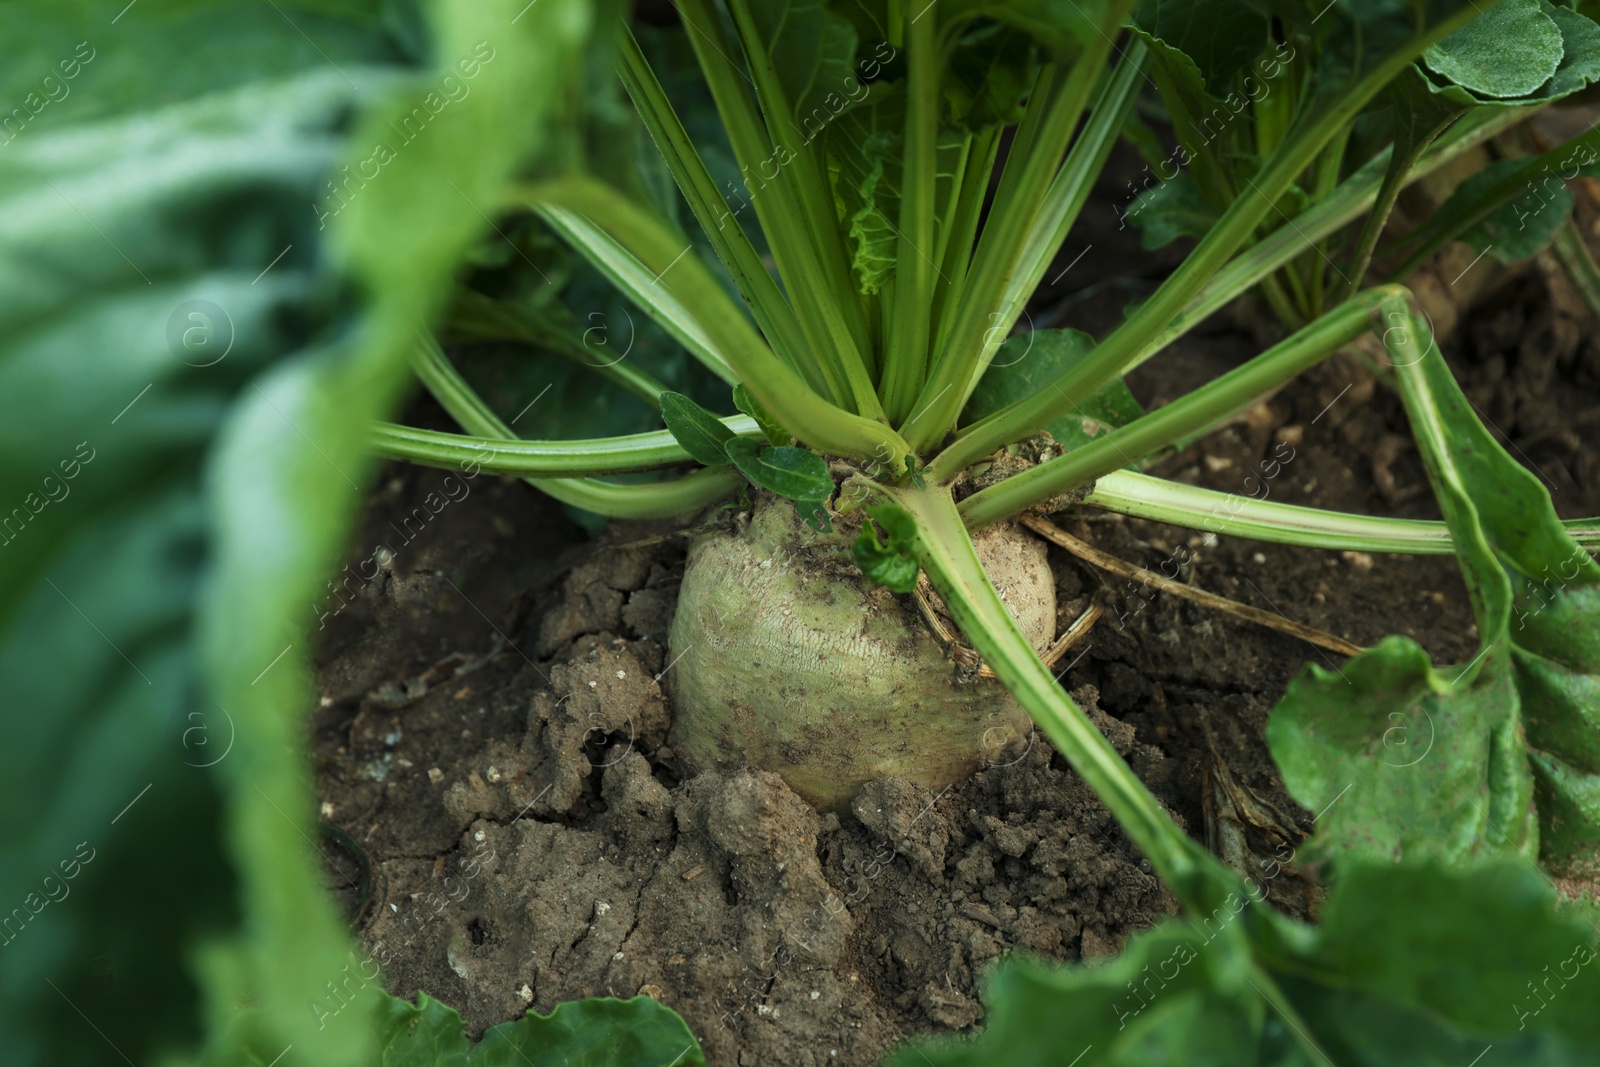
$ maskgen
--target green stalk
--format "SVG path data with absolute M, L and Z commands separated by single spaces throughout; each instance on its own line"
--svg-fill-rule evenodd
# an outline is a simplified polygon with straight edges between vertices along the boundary
M 1354 245 L 1349 262 L 1344 298 L 1351 296 L 1360 288 L 1378 240 L 1400 191 L 1409 179 L 1410 171 L 1445 128 L 1470 109 L 1466 106 L 1453 103 L 1424 84 L 1420 75 L 1408 71 L 1391 88 L 1396 127 L 1388 166 L 1374 204 Z
M 959 508 L 968 527 L 975 528 L 1015 515 L 1048 498 L 1069 491 L 1110 472 L 1131 465 L 1168 444 L 1216 425 L 1372 328 L 1372 313 L 1384 302 L 1406 292 L 1397 286 L 1371 290 L 1335 309 L 1262 354 L 1174 402 L 1059 457 L 1020 472 L 963 500 Z
M 956 410 L 963 408 L 1052 263 L 1080 213 L 1136 101 L 1147 56 L 1146 48 L 1136 40 L 1127 50 L 1125 61 L 1115 70 L 1047 194 L 998 310 L 991 313 L 991 322 L 978 363 L 964 387 Z
M 803 374 L 819 396 L 827 390 L 820 370 L 806 345 L 804 335 L 792 309 L 751 244 L 742 226 L 727 206 L 632 33 L 626 24 L 621 31 L 618 70 L 624 86 L 703 232 L 776 353 Z
M 638 484 L 617 484 L 591 479 L 524 479 L 536 488 L 563 503 L 610 518 L 625 519 L 665 519 L 690 514 L 732 494 L 748 483 L 729 467 L 701 469 L 675 480 Z
M 1137 518 L 1258 541 L 1324 549 L 1423 555 L 1446 555 L 1454 552 L 1450 533 L 1444 522 L 1374 517 L 1287 504 L 1201 488 L 1120 469 L 1099 478 L 1084 504 Z M 1600 517 L 1563 521 L 1568 533 L 1590 551 L 1600 550 Z
M 974 162 L 974 147 L 981 147 L 979 136 L 969 132 L 962 135 L 959 154 L 944 205 L 938 212 L 935 221 L 936 233 L 933 260 L 941 270 L 951 254 L 950 246 L 953 224 L 961 211 L 963 194 Z M 944 278 L 937 278 L 934 282 L 936 304 L 938 299 L 937 293 L 943 289 L 946 283 Z M 985 133 L 994 133 L 992 126 Z
M 1024 138 L 1020 157 L 1015 144 L 979 243 L 971 273 L 955 311 L 951 329 L 934 356 L 927 379 L 913 406 L 913 413 L 901 427 L 902 436 L 920 453 L 940 441 L 954 424 L 976 369 L 1003 342 L 1006 330 L 996 329 L 991 313 L 1002 310 L 1015 277 L 1029 266 L 1023 259 L 1029 235 L 1050 190 L 1064 152 L 1092 96 L 1119 28 L 1133 7 L 1133 0 L 1115 0 L 1109 7 L 1101 33 L 1074 63 L 1065 85 L 1047 102 L 1035 135 Z M 1009 180 L 1013 167 L 1019 167 L 1014 185 Z
M 531 197 L 552 195 L 546 189 L 524 196 L 524 203 L 538 213 L 556 234 L 597 268 L 620 291 L 716 375 L 731 386 L 739 380 L 726 351 L 705 325 L 731 316 L 743 318 L 738 309 L 720 288 L 699 294 L 706 300 L 699 304 L 681 299 L 671 286 L 661 284 L 664 273 L 652 269 L 630 248 L 586 213 Z M 684 258 L 697 263 L 691 251 L 685 247 Z M 641 213 L 631 203 L 627 207 L 636 217 Z
M 1417 35 L 1353 85 L 1333 95 L 1324 106 L 1308 108 L 1309 122 L 1281 144 L 1249 191 L 1234 202 L 1180 266 L 1145 303 L 1087 357 L 1028 396 L 966 429 L 934 462 L 937 477 L 947 478 L 1003 445 L 1033 433 L 1112 378 L 1124 372 L 1135 355 L 1177 315 L 1253 233 L 1297 176 L 1313 163 L 1323 146 L 1355 118 L 1368 101 L 1427 47 L 1466 23 L 1477 13 L 1470 8 Z M 911 432 L 907 437 L 914 445 L 927 443 Z
M 1260 279 L 1259 292 L 1266 301 L 1270 310 L 1280 323 L 1291 329 L 1299 328 L 1305 322 L 1299 308 L 1284 290 L 1283 279 L 1276 273 L 1271 273 Z M 1284 276 L 1292 278 L 1292 273 L 1288 270 L 1284 270 Z
M 1124 373 L 1144 363 L 1182 335 L 1305 250 L 1307 242 L 1321 239 L 1349 223 L 1374 205 L 1390 155 L 1387 147 L 1337 188 L 1329 197 L 1296 218 L 1293 227 L 1285 224 L 1225 266 L 1198 291 L 1181 313 L 1127 362 Z M 1448 164 L 1477 145 L 1521 121 L 1538 109 L 1494 109 L 1475 111 L 1454 126 L 1431 147 L 1420 164 L 1413 168 L 1409 179 L 1413 182 Z
M 1054 105 L 1062 99 L 1062 87 L 1058 80 L 1063 68 L 1057 64 L 1046 62 L 1037 71 L 1025 101 L 1023 115 L 1013 133 L 995 190 L 993 210 L 1016 199 L 1028 160 L 1034 157 L 1042 129 L 1055 117 Z
M 375 425 L 371 440 L 373 450 L 380 456 L 441 468 L 454 468 L 471 463 L 490 473 L 523 477 L 588 476 L 637 472 L 695 462 L 667 430 L 605 438 L 574 440 L 519 440 L 462 435 L 381 422 Z M 736 415 L 721 420 L 734 434 L 755 437 L 761 433 L 754 419 Z
M 934 351 L 942 345 L 948 334 L 954 312 L 963 298 L 970 268 L 975 236 L 997 157 L 1001 132 L 995 127 L 975 136 L 956 192 L 953 210 L 947 213 L 945 231 L 941 236 L 942 247 L 941 264 L 932 312 L 938 326 L 931 340 Z
M 737 475 L 726 469 L 700 470 L 677 480 L 635 485 L 618 485 L 589 478 L 524 478 L 530 485 L 559 501 L 613 518 L 668 518 L 695 510 L 731 493 L 742 481 Z M 509 442 L 517 440 L 514 433 L 464 380 L 431 337 L 422 336 L 413 352 L 412 366 L 421 382 L 453 418 L 472 434 Z
M 911 534 L 918 559 L 964 634 L 1061 755 L 1093 791 L 1185 909 L 1194 914 L 1213 913 L 1225 901 L 1239 900 L 1240 880 L 1182 830 L 1041 662 L 988 578 L 946 489 L 893 492 L 901 511 L 890 519 L 901 535 Z M 1252 958 L 1248 979 L 1293 1031 L 1302 1050 L 1326 1060 L 1295 1007 L 1264 965 Z
M 894 273 L 894 306 L 889 322 L 879 389 L 885 413 L 892 425 L 903 421 L 922 385 L 927 367 L 931 307 L 934 293 L 936 204 L 938 117 L 940 102 L 940 58 L 935 37 L 936 11 L 928 11 L 908 27 L 908 86 L 898 243 Z M 936 0 L 929 0 L 930 9 L 936 7 Z
M 731 58 L 739 51 L 722 31 L 722 22 L 709 0 L 681 0 L 679 11 L 746 181 L 745 186 L 805 336 L 806 345 L 828 383 L 827 398 L 871 419 L 883 417 L 857 337 L 866 335 L 864 325 L 858 332 L 846 324 L 843 309 L 860 306 L 850 291 L 841 290 L 849 281 L 832 279 L 820 258 L 791 185 L 793 167 L 780 159 L 755 101 L 748 92 L 745 72 Z M 768 180 L 762 168 L 770 164 L 776 171 Z M 766 182 L 756 189 L 750 187 L 752 167 L 756 183 Z
M 884 423 L 842 410 L 813 393 L 797 373 L 776 357 L 737 308 L 719 313 L 717 305 L 729 305 L 723 289 L 690 248 L 678 248 L 678 240 L 662 224 L 607 186 L 589 179 L 565 179 L 523 188 L 518 193 L 569 234 L 582 223 L 598 231 L 626 253 L 641 273 L 655 276 L 630 290 L 647 311 L 668 304 L 694 317 L 714 353 L 728 364 L 735 378 L 790 434 L 822 451 L 847 458 L 876 460 L 900 470 L 908 451 L 903 440 Z M 688 309 L 710 309 L 702 317 Z
M 858 352 L 869 357 L 867 323 L 850 268 L 850 261 L 839 229 L 834 198 L 820 145 L 814 149 L 805 131 L 796 120 L 797 101 L 788 99 L 765 42 L 757 31 L 748 0 L 726 0 L 743 47 L 773 146 L 790 146 L 791 137 L 799 140 L 792 163 L 782 165 L 783 174 L 803 214 L 805 231 L 811 239 L 834 301 L 839 305 Z
M 914 522 L 916 555 L 964 634 L 1074 770 L 1089 785 L 1178 898 L 1191 909 L 1204 910 L 1217 884 L 1221 867 L 1188 838 L 1108 742 L 1064 692 L 1023 635 L 986 574 L 948 491 L 942 487 L 923 490 L 896 490 L 889 494 Z

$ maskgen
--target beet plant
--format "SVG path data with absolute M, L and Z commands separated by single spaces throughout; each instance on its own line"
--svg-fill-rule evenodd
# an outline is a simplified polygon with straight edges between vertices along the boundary
M 680 1022 L 646 1002 L 588 1001 L 505 1027 L 469 1053 L 447 1008 L 362 997 L 348 1013 L 303 1006 L 349 968 L 336 918 L 314 883 L 305 771 L 295 754 L 308 631 L 375 457 L 515 476 L 592 517 L 697 517 L 662 680 L 673 700 L 673 746 L 691 770 L 756 764 L 820 807 L 846 809 L 862 782 L 895 774 L 937 790 L 1042 734 L 1095 792 L 1183 908 L 1107 963 L 1063 969 L 1017 960 L 996 969 L 981 1038 L 909 1049 L 905 1063 L 1247 1063 L 1584 1062 L 1600 1052 L 1593 926 L 1558 905 L 1549 878 L 1593 879 L 1600 853 L 1600 579 L 1594 523 L 1559 521 L 1542 484 L 1507 455 L 1457 387 L 1403 278 L 1456 237 L 1525 259 L 1561 233 L 1573 205 L 1563 181 L 1597 172 L 1600 132 L 1479 172 L 1427 224 L 1389 245 L 1384 225 L 1401 189 L 1600 77 L 1600 25 L 1550 2 L 1115 0 L 1084 2 L 679 0 L 673 36 L 651 32 L 609 4 L 294 4 L 237 18 L 216 5 L 144 3 L 115 17 L 144 43 L 215 36 L 242 55 L 174 73 L 190 103 L 131 45 L 109 53 L 94 109 L 52 133 L 42 107 L 3 160 L 12 426 L 46 405 L 50 435 L 12 434 L 32 464 L 101 423 L 131 434 L 103 461 L 137 498 L 88 481 L 79 512 L 50 511 L 6 561 L 7 657 L 36 711 L 6 760 L 22 793 L 15 898 L 87 820 L 149 841 L 167 818 L 204 818 L 195 853 L 153 853 L 193 876 L 202 905 L 182 918 L 131 843 L 110 849 L 89 892 L 134 902 L 56 931 L 6 931 L 36 983 L 5 994 L 3 1023 L 26 1037 L 25 1062 L 89 1062 L 118 1040 L 145 1057 L 206 1043 L 203 1062 L 269 1061 L 297 1046 L 317 1063 L 553 1062 L 611 1042 L 608 1062 L 690 1063 L 700 1054 Z M 1468 663 L 1436 667 L 1412 640 L 1392 636 L 1331 672 L 1308 667 L 1274 711 L 1268 738 L 1290 793 L 1319 818 L 1307 850 L 1332 888 L 1315 926 L 1268 906 L 1263 871 L 1223 864 L 1182 829 L 1057 683 L 1054 581 L 1030 521 L 1086 506 L 1229 535 L 1337 550 L 1457 554 L 1481 641 Z M 1444 522 L 1397 521 L 1231 497 L 1143 475 L 1140 462 L 1218 426 L 1321 360 L 1372 335 L 1410 418 Z M 1018 327 L 1123 136 L 1151 158 L 1157 177 L 1119 208 L 1154 243 L 1196 237 L 1178 267 L 1107 336 Z M 617 435 L 524 440 L 447 356 L 438 339 L 531 341 L 593 366 L 593 384 L 644 399 L 664 428 Z M 1244 293 L 1258 293 L 1292 332 L 1223 376 L 1146 414 L 1122 378 Z M 529 253 L 594 272 L 706 372 L 676 389 L 627 360 L 588 361 L 585 324 L 528 278 Z M 33 1027 L 101 988 L 84 959 L 99 938 L 113 972 L 170 998 L 157 1026 L 124 1004 L 69 1038 Z M 28 56 L 47 56 L 91 22 L 77 6 L 27 14 Z M 465 432 L 449 433 L 389 423 L 413 375 Z M 227 720 L 228 750 L 175 777 L 151 737 L 188 748 Z M 155 963 L 129 929 L 151 907 L 194 960 Z M 105 729 L 54 785 L 28 752 L 71 752 L 65 731 Z M 1433 743 L 1404 767 L 1383 758 L 1392 730 L 1427 723 Z M 632 155 L 618 83 L 649 140 L 644 164 Z M 92 666 L 45 676 L 52 640 Z M 674 105 L 686 82 L 711 98 L 715 120 Z M 1184 151 L 1166 154 L 1145 118 L 1161 113 Z

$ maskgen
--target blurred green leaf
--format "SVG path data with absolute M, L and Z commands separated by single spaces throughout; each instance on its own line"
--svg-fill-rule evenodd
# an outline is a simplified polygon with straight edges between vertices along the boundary
M 1536 187 L 1531 181 L 1518 195 L 1506 200 L 1479 222 L 1462 232 L 1460 237 L 1478 251 L 1486 252 L 1500 262 L 1512 262 L 1529 258 L 1546 246 L 1573 210 L 1574 202 L 1570 189 L 1560 180 L 1542 182 Z M 1440 211 L 1449 211 L 1451 202 L 1470 203 L 1508 175 L 1516 175 L 1526 169 L 1521 160 L 1498 160 L 1488 164 L 1460 184 Z
M 1600 989 L 1593 928 L 1557 914 L 1550 885 L 1524 863 L 1500 864 L 1465 872 L 1426 863 L 1364 864 L 1354 865 L 1331 890 L 1320 926 L 1304 926 L 1262 906 L 1255 890 L 1235 892 L 1211 914 L 1174 919 L 1135 936 L 1115 959 L 1063 968 L 1015 957 L 998 966 L 984 985 L 988 1011 L 983 1034 L 975 1040 L 922 1042 L 894 1058 L 892 1067 L 1005 1064 L 1009 1067 L 1178 1064 L 1214 1064 L 1218 1067 L 1398 1067 L 1466 1065 L 1492 1048 L 1502 1062 L 1556 1067 L 1590 1061 L 1600 1050 L 1600 1020 L 1591 1009 Z
M 1224 97 L 1234 76 L 1248 69 L 1268 43 L 1268 20 L 1249 4 L 1231 0 L 1140 0 L 1133 16 L 1134 24 L 1163 46 L 1157 54 L 1176 52 L 1194 68 L 1202 91 L 1217 99 Z
M 1202 238 L 1221 216 L 1221 212 L 1208 203 L 1189 171 L 1185 170 L 1141 193 L 1130 206 L 1123 217 L 1141 231 L 1141 248 L 1154 251 L 1182 237 Z
M 43 110 L 0 151 L 1 405 L 5 405 L 0 491 L 7 522 L 0 565 L 0 664 L 11 690 L 5 720 L 14 743 L 0 759 L 5 791 L 0 893 L 29 920 L 6 928 L 7 980 L 0 992 L 8 1064 L 103 1063 L 111 1045 L 142 1062 L 201 1041 L 207 1004 L 192 962 L 201 942 L 252 927 L 309 967 L 342 966 L 342 949 L 322 938 L 336 923 L 307 864 L 289 862 L 273 834 L 227 848 L 234 808 L 224 765 L 254 761 L 271 745 L 250 709 L 219 698 L 200 681 L 193 602 L 215 567 L 215 531 L 201 490 L 211 441 L 256 379 L 278 360 L 304 357 L 333 330 L 337 280 L 319 261 L 315 202 L 344 149 L 349 112 L 396 86 L 395 74 L 367 63 L 385 52 L 382 36 L 348 24 L 319 57 L 280 15 L 197 9 L 189 19 L 153 4 L 159 31 L 128 14 L 128 40 L 114 44 L 103 11 L 95 10 L 95 55 L 69 83 L 73 94 Z M 74 55 L 77 8 L 17 3 L 6 16 L 12 48 L 57 59 Z M 287 900 L 315 891 L 315 906 L 298 929 L 283 928 L 241 896 L 242 860 L 286 867 L 255 884 Z M 231 73 L 217 93 L 190 84 L 181 57 L 197 39 L 231 58 Z M 332 1034 L 326 1062 L 348 1062 L 349 1039 Z M 265 641 L 281 635 L 277 619 L 256 617 Z M 262 770 L 269 789 L 283 758 L 270 754 Z M 193 88 L 190 101 L 170 103 L 171 83 Z M 307 599 L 293 605 L 301 628 L 311 619 Z M 61 898 L 31 916 L 26 901 Z M 253 665 L 254 678 L 284 645 Z M 360 78 L 360 91 L 329 65 Z
M 981 23 L 962 34 L 953 44 L 947 65 L 944 89 L 949 120 L 965 130 L 975 132 L 997 125 L 1011 125 L 1021 120 L 1023 101 L 1030 89 L 1039 65 L 1033 41 L 1025 32 L 1001 23 Z
M 431 43 L 437 66 L 418 72 L 375 4 L 145 2 L 120 12 L 85 3 L 8 5 L 8 77 L 58 97 L 8 128 L 0 157 L 1 405 L 9 406 L 0 483 L 9 523 L 0 564 L 0 660 L 13 695 L 6 720 L 17 743 L 0 760 L 6 790 L 0 888 L 28 919 L 8 928 L 0 1016 L 7 1065 L 168 1061 L 208 1043 L 210 1063 L 267 1062 L 290 1045 L 319 1065 L 365 1064 L 373 999 L 319 1019 L 315 1004 L 348 963 L 346 926 L 320 885 L 301 729 L 310 700 L 305 642 L 331 561 L 341 554 L 370 464 L 363 457 L 368 421 L 392 408 L 407 380 L 403 353 L 484 219 L 480 211 L 533 141 L 559 68 L 529 55 L 584 34 L 585 9 L 567 0 L 541 5 L 510 31 L 511 4 L 438 4 Z
M 795 130 L 779 126 L 780 132 L 799 134 L 806 129 L 806 119 L 815 114 L 824 122 L 829 109 L 827 98 L 831 95 L 841 102 L 853 87 L 860 86 L 854 70 L 857 35 L 849 19 L 829 9 L 823 0 L 764 0 L 750 4 L 750 12 L 774 64 L 778 78 L 794 110 Z
M 992 19 L 1024 31 L 1062 58 L 1067 58 L 1085 43 L 1099 38 L 1100 28 L 1111 6 L 1109 0 L 978 0 L 942 0 L 939 6 L 939 16 L 942 23 L 957 24 L 980 18 Z
M 491 1027 L 477 1044 L 468 1045 L 459 1013 L 422 992 L 415 1004 L 389 997 L 379 1029 L 382 1067 L 670 1067 L 704 1067 L 706 1062 L 697 1041 L 678 1015 L 646 996 L 629 999 L 596 998 L 559 1004 L 547 1017 L 530 1012 L 520 1020 Z

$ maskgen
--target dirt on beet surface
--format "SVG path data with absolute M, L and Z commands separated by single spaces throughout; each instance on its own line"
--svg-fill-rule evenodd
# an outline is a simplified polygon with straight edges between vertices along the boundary
M 650 995 L 683 1014 L 713 1064 L 870 1065 L 909 1035 L 982 1026 L 977 980 L 994 961 L 1019 949 L 1062 961 L 1104 957 L 1175 907 L 1114 820 L 1044 741 L 938 795 L 896 778 L 869 783 L 846 816 L 819 815 L 767 772 L 689 774 L 665 742 L 673 713 L 662 691 L 666 639 L 687 544 L 685 525 L 617 523 L 591 541 L 550 501 L 516 480 L 392 466 L 369 508 L 339 594 L 324 605 L 314 749 L 331 850 L 349 870 L 329 874 L 397 996 L 424 990 L 461 1011 L 472 1032 L 576 997 Z M 1224 796 L 1246 794 L 1279 818 L 1248 828 L 1257 839 L 1296 842 L 1311 826 L 1277 781 L 1263 738 L 1266 716 L 1291 677 L 1308 663 L 1338 667 L 1340 656 L 1104 574 L 1052 548 L 1062 627 L 1094 600 L 1106 614 L 1073 653 L 1061 681 L 1161 801 L 1200 840 Z M 1238 494 L 1381 515 L 1438 516 L 1398 398 L 1354 355 L 1339 354 L 1219 432 L 1161 463 L 1155 473 Z M 1440 663 L 1469 659 L 1477 639 L 1453 558 L 1328 553 L 1227 539 L 1078 508 L 1054 517 L 1064 529 L 1123 559 L 1155 569 L 1183 543 L 1195 556 L 1182 580 L 1367 645 L 1392 632 L 1415 637 Z M 1444 351 L 1482 417 L 1545 482 L 1564 517 L 1600 514 L 1600 352 L 1593 323 L 1553 264 L 1539 261 L 1500 280 L 1459 322 Z M 1155 406 L 1239 363 L 1271 339 L 1246 309 L 1219 317 L 1129 380 L 1140 400 Z M 1098 286 L 1041 293 L 1034 325 L 1070 322 L 1102 335 L 1112 323 L 1086 324 Z M 1171 266 L 1106 237 L 1102 275 L 1136 290 Z M 446 427 L 440 412 L 419 402 L 411 419 Z M 1278 903 L 1299 911 L 1306 901 L 1289 892 Z M 718 510 L 687 524 L 727 521 Z

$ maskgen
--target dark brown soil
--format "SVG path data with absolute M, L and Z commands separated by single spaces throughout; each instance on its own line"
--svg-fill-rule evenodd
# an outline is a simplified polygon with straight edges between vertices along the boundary
M 684 1015 L 714 1064 L 873 1064 L 903 1036 L 981 1022 L 975 982 L 995 959 L 1018 948 L 1062 960 L 1101 957 L 1174 907 L 1108 814 L 1044 743 L 937 796 L 895 778 L 868 785 L 849 817 L 819 816 L 767 773 L 689 777 L 664 742 L 671 714 L 658 682 L 685 544 L 669 525 L 616 524 L 600 542 L 586 541 L 555 505 L 519 482 L 480 476 L 423 522 L 413 510 L 447 488 L 443 473 L 398 467 L 371 502 L 341 609 L 326 616 L 315 736 L 324 818 L 350 835 L 372 864 L 371 901 L 351 881 L 345 895 L 393 993 L 428 992 L 460 1010 L 472 1031 L 580 996 L 650 994 Z M 1107 609 L 1062 680 L 1157 795 L 1197 837 L 1204 834 L 1208 775 L 1231 777 L 1286 812 L 1290 837 L 1310 827 L 1277 782 L 1262 737 L 1270 707 L 1304 663 L 1340 661 L 1300 641 L 1110 579 L 1058 551 L 1055 560 L 1063 623 L 1096 597 Z M 1452 558 L 1341 555 L 1210 537 L 1081 509 L 1056 520 L 1104 550 L 1154 569 L 1184 542 L 1198 555 L 1185 580 L 1366 645 L 1393 631 L 1415 637 L 1441 662 L 1465 660 L 1476 646 L 1469 609 Z M 1260 495 L 1261 461 L 1294 450 L 1270 481 L 1271 499 L 1387 515 L 1437 515 L 1398 400 L 1352 356 L 1338 356 L 1156 472 L 1220 490 Z M 1445 351 L 1482 415 L 1546 481 L 1563 516 L 1600 515 L 1600 461 L 1592 443 L 1600 396 L 1594 325 L 1560 277 L 1538 263 L 1467 315 Z M 1214 324 L 1133 377 L 1140 400 L 1158 404 L 1250 356 L 1263 340 L 1237 320 Z M 1061 285 L 1054 298 L 1078 326 L 1088 304 Z M 1101 265 L 1134 281 L 1160 259 Z M 364 564 L 385 543 L 393 557 Z

